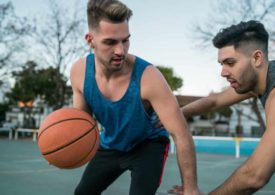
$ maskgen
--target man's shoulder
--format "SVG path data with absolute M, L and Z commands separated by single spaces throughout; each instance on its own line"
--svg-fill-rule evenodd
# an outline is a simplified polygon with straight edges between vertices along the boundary
M 71 76 L 76 74 L 79 75 L 77 74 L 82 74 L 85 69 L 86 65 L 86 58 L 82 57 L 84 58 L 80 58 L 73 63 L 71 67 Z
M 151 63 L 147 60 L 142 57 L 131 54 L 128 54 L 128 58 L 133 64 L 137 63 L 135 64 L 151 65 L 153 64 Z
M 166 81 L 161 73 L 155 66 L 149 65 L 150 66 L 146 66 L 146 68 L 145 68 L 142 76 L 142 80 L 141 84 L 144 85 L 148 86 L 152 85 L 150 86 L 155 86 L 161 83 L 165 83 Z
M 84 57 L 82 58 L 80 58 L 75 61 L 72 65 L 72 68 L 78 67 L 78 68 L 82 66 L 85 66 L 86 62 L 86 58 Z

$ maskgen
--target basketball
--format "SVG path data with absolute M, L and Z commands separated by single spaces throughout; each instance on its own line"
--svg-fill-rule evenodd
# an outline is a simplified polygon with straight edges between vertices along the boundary
M 38 147 L 40 151 L 43 156 L 50 164 L 63 169 L 70 169 L 79 167 L 83 165 L 92 159 L 96 153 L 99 145 L 99 131 L 97 125 L 96 120 L 87 113 L 78 109 L 74 108 L 62 108 L 55 111 L 48 115 L 42 123 L 38 131 Z

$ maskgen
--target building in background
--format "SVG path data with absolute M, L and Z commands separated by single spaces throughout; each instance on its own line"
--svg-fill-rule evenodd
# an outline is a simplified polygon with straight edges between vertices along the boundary
M 234 105 L 230 107 L 232 114 L 228 117 L 221 116 L 220 112 L 213 112 L 204 114 L 190 118 L 187 118 L 188 123 L 193 135 L 198 135 L 219 136 L 233 136 L 256 137 L 261 137 L 263 131 L 260 127 L 259 123 L 257 122 L 257 118 L 255 113 L 251 110 L 251 105 L 248 100 L 239 103 Z M 203 97 L 201 96 L 186 96 L 176 95 L 177 99 L 181 107 L 186 105 Z M 264 120 L 265 118 L 264 109 L 258 100 L 258 107 Z M 238 124 L 241 124 L 241 132 L 238 132 Z

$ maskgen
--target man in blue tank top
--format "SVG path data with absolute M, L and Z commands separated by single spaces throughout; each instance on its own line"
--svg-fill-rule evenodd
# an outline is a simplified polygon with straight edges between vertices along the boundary
M 222 66 L 221 76 L 226 78 L 231 86 L 219 93 L 210 94 L 208 97 L 202 98 L 182 108 L 183 114 L 187 117 L 201 114 L 208 111 L 212 111 L 219 108 L 237 103 L 252 97 L 258 96 L 262 103 L 265 109 L 266 119 L 266 128 L 262 138 L 255 151 L 244 164 L 239 167 L 224 183 L 210 193 L 210 195 L 237 195 L 252 194 L 264 186 L 272 176 L 275 170 L 275 88 L 275 61 L 268 61 L 268 34 L 264 26 L 259 21 L 240 22 L 238 25 L 233 25 L 220 31 L 213 39 L 213 44 L 218 50 L 218 61 Z M 180 186 L 171 190 L 171 192 L 180 193 Z
M 169 140 L 168 133 L 172 136 L 176 145 L 178 162 L 181 178 L 184 183 L 184 193 L 189 195 L 198 194 L 196 170 L 196 161 L 193 141 L 177 102 L 161 73 L 147 61 L 128 53 L 130 36 L 128 22 L 132 14 L 131 10 L 118 0 L 89 0 L 87 9 L 89 30 L 85 37 L 87 42 L 93 51 L 87 58 L 78 60 L 71 68 L 71 81 L 73 92 L 73 106 L 93 114 L 103 127 L 100 137 L 100 147 L 96 155 L 87 166 L 80 182 L 74 193 L 78 195 L 82 194 L 93 195 L 100 194 L 126 170 L 131 170 L 131 183 L 129 195 L 148 195 L 155 194 L 160 184 L 165 161 L 167 156 Z M 154 125 L 159 117 L 165 128 L 158 128 Z

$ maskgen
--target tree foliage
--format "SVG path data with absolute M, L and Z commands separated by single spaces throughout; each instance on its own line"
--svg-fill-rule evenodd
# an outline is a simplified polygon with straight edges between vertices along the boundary
M 66 99 L 67 91 L 67 85 L 66 87 L 67 78 L 62 74 L 58 72 L 56 68 L 50 67 L 49 68 L 40 70 L 38 72 L 39 78 L 38 83 L 40 88 L 38 92 L 42 100 L 50 106 L 52 106 L 56 109 L 62 107 L 64 104 Z M 65 92 L 64 93 L 64 94 L 61 93 Z
M 32 61 L 28 61 L 22 71 L 14 72 L 13 74 L 16 80 L 15 85 L 7 95 L 12 104 L 16 104 L 19 102 L 32 102 L 39 97 L 45 103 L 50 106 L 56 107 L 60 107 L 60 103 L 58 101 L 60 98 L 57 93 L 59 86 L 57 83 L 62 83 L 62 87 L 66 88 L 66 80 L 64 75 L 56 75 L 57 72 L 55 68 L 51 67 L 44 69 L 37 69 L 37 64 Z
M 183 80 L 181 78 L 174 75 L 174 72 L 172 68 L 161 66 L 157 66 L 157 67 L 163 75 L 164 76 L 172 91 L 175 91 L 181 87 L 182 87 L 183 83 Z
M 33 62 L 27 62 L 25 67 L 24 67 L 22 71 L 14 72 L 13 73 L 14 78 L 15 76 L 16 81 L 13 88 L 12 87 L 11 92 L 7 93 L 7 97 L 14 103 L 18 102 L 19 101 L 25 102 L 32 101 L 36 98 L 38 88 L 37 83 L 37 76 L 38 76 L 36 71 L 35 68 L 37 65 Z
M 54 68 L 50 69 L 49 70 L 48 74 L 52 74 L 55 81 L 55 86 L 51 86 L 55 89 L 55 98 L 54 102 L 58 102 L 57 107 L 61 107 L 65 104 L 66 87 L 63 82 L 68 79 L 64 76 L 69 64 L 72 64 L 74 60 L 85 53 L 84 30 L 85 17 L 82 13 L 84 11 L 79 11 L 75 5 L 75 10 L 67 9 L 56 1 L 50 0 L 49 5 L 47 16 L 40 20 L 33 34 L 33 38 L 34 37 L 41 55 L 40 56 L 45 64 L 43 64 Z M 47 90 L 46 88 L 43 89 Z
M 0 103 L 0 122 L 5 120 L 5 115 L 9 108 L 9 104 L 5 102 L 6 103 Z

